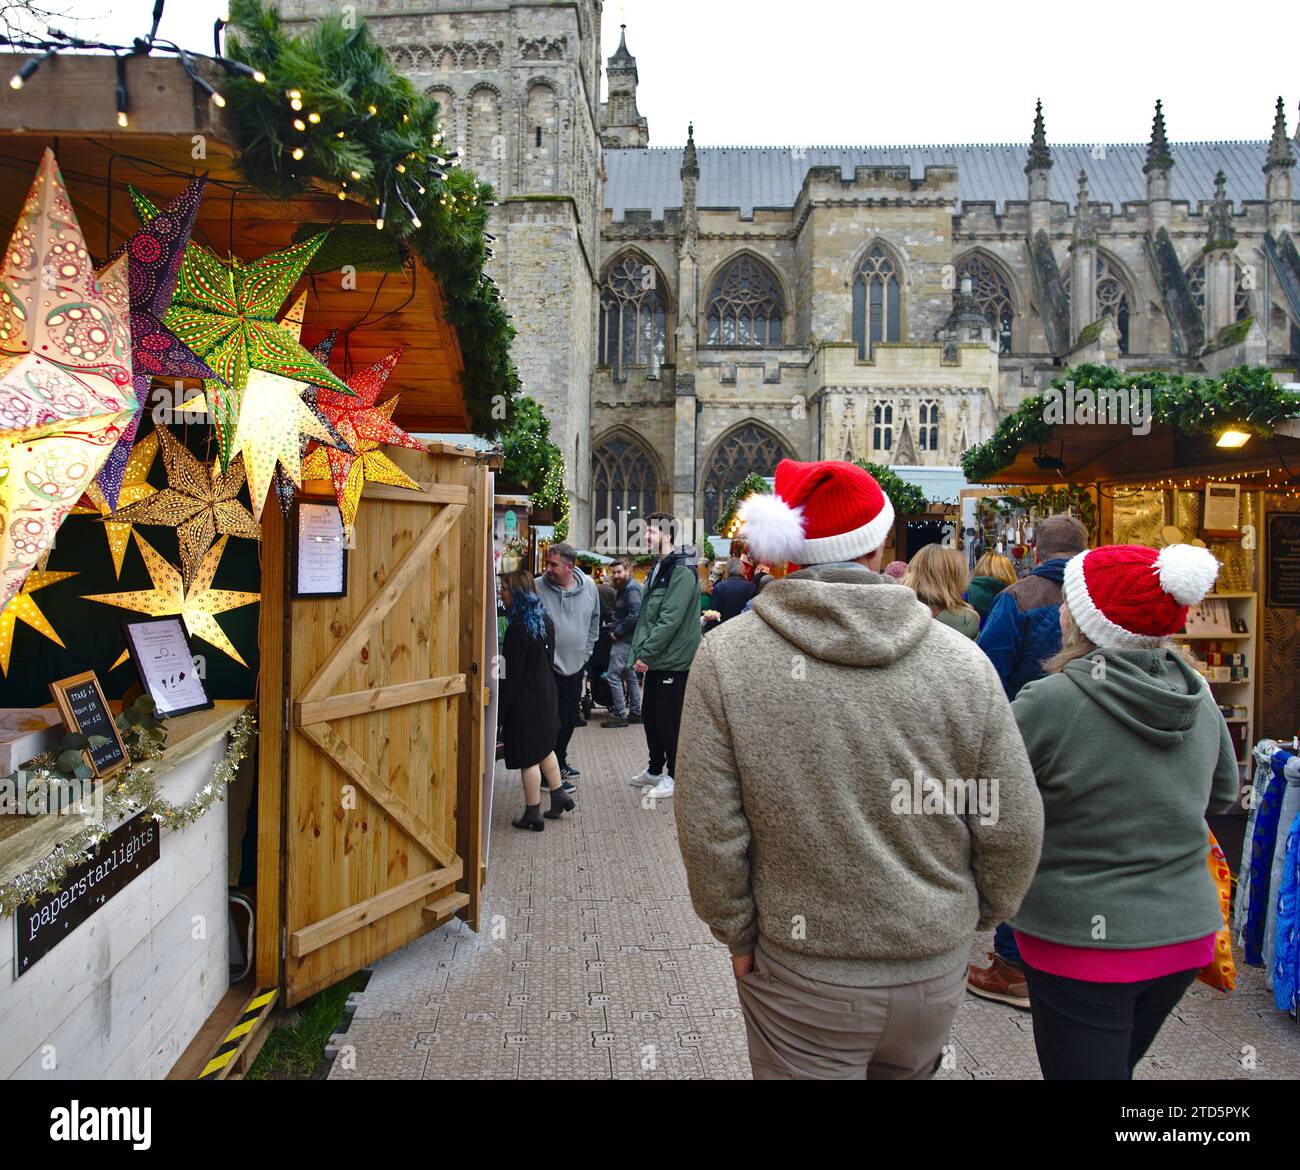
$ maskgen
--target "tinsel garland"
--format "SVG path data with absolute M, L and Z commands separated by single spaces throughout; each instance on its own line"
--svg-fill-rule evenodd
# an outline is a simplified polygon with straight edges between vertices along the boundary
M 1152 371 L 1126 373 L 1106 366 L 1088 363 L 1069 369 L 1051 382 L 1052 389 L 1062 389 L 1069 383 L 1079 390 L 1149 389 L 1152 393 L 1153 422 L 1186 434 L 1215 434 L 1229 425 L 1266 438 L 1271 437 L 1278 420 L 1300 413 L 1300 396 L 1279 386 L 1268 368 L 1261 366 L 1235 368 L 1214 379 L 1198 375 Z M 1046 396 L 1040 395 L 1026 400 L 1012 415 L 1003 421 L 989 440 L 966 450 L 960 461 L 969 483 L 987 483 L 1012 463 L 1023 446 L 1050 441 L 1056 428 L 1045 420 Z
M 194 822 L 225 795 L 246 755 L 257 724 L 254 709 L 251 705 L 238 718 L 230 730 L 230 745 L 224 758 L 214 767 L 212 777 L 191 800 L 177 806 L 163 796 L 153 776 L 163 750 L 146 748 L 143 761 L 131 764 L 118 778 L 115 787 L 103 796 L 104 819 L 62 842 L 39 864 L 0 885 L 0 918 L 10 917 L 23 902 L 34 906 L 42 896 L 58 892 L 62 879 L 71 868 L 94 857 L 96 848 L 110 835 L 109 825 L 146 811 L 163 829 L 178 830 Z

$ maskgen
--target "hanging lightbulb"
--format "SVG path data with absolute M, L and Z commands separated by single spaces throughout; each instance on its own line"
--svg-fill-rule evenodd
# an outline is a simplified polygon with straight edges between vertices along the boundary
M 214 90 L 211 96 L 211 100 L 218 108 L 224 108 L 227 103 L 223 95 L 218 91 Z
M 351 176 L 354 181 L 359 181 L 362 177 L 361 172 L 355 169 L 350 172 Z
M 302 160 L 305 154 L 304 149 L 300 147 L 296 147 L 292 153 L 292 157 L 296 160 Z
M 295 129 L 301 132 L 305 132 L 306 128 L 306 124 L 300 119 L 294 119 L 292 124 Z
M 314 112 L 308 113 L 308 121 L 313 124 L 318 124 L 321 120 L 319 113 Z
M 368 107 L 368 114 L 372 117 L 376 115 L 378 111 L 376 106 L 371 103 Z
M 406 172 L 406 168 L 403 163 L 398 163 L 395 168 L 398 173 L 404 174 Z
M 260 70 L 254 69 L 252 76 L 254 81 L 259 84 L 265 84 L 267 79 L 265 73 Z
M 303 106 L 300 90 L 292 89 L 287 92 L 291 108 L 295 111 L 300 111 Z

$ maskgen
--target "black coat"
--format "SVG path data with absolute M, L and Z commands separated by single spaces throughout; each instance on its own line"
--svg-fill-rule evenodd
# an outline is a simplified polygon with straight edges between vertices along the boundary
M 505 748 L 505 763 L 508 768 L 521 769 L 537 765 L 554 750 L 559 732 L 558 709 L 552 663 L 554 648 L 554 625 L 547 615 L 545 619 L 546 637 L 544 641 L 529 636 L 521 623 L 513 621 L 508 624 L 503 645 L 504 673 L 500 681 L 499 696 L 500 718 Z

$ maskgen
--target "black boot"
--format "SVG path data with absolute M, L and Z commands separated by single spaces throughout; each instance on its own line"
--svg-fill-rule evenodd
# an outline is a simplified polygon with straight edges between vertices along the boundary
M 551 809 L 544 814 L 546 819 L 557 820 L 566 812 L 573 812 L 576 806 L 574 802 L 564 790 L 562 786 L 550 791 Z
M 515 828 L 540 832 L 544 831 L 544 823 L 541 812 L 541 802 L 537 804 L 527 806 L 523 817 L 512 822 Z

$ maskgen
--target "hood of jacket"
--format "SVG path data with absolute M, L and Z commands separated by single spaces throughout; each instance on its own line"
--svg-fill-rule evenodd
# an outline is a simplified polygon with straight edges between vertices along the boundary
M 1006 583 L 998 578 L 990 576 L 979 576 L 971 578 L 966 592 L 969 603 L 982 615 L 987 615 L 995 597 L 1007 587 Z
M 1059 585 L 1063 584 L 1065 567 L 1068 563 L 1069 558 L 1053 558 L 1036 566 L 1029 575 L 1043 577 Z
M 930 610 L 916 599 L 915 592 L 858 564 L 804 569 L 767 585 L 754 601 L 752 612 L 778 633 L 816 660 L 857 667 L 888 666 L 914 649 L 934 626 Z
M 588 576 L 575 564 L 573 571 L 573 581 L 570 588 L 564 589 L 552 583 L 548 576 L 544 572 L 538 579 L 539 587 L 547 589 L 555 595 L 561 598 L 579 597 L 588 582 Z
M 1192 727 L 1205 701 L 1201 677 L 1175 652 L 1166 648 L 1137 650 L 1099 650 L 1067 664 L 1063 673 L 1089 699 L 1113 718 L 1147 740 L 1161 747 L 1176 747 Z

